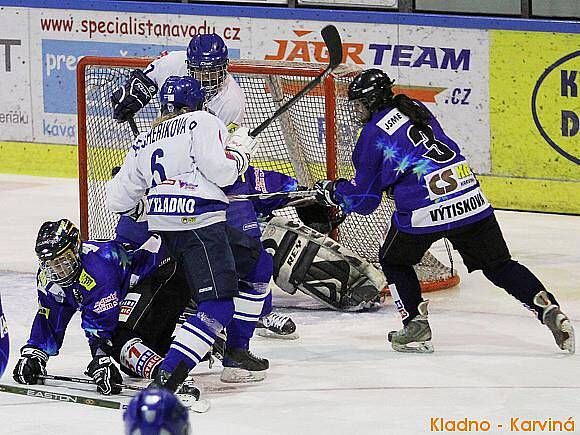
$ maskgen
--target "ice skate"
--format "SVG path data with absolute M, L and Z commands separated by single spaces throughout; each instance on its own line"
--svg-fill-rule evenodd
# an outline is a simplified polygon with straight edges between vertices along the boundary
M 419 315 L 414 318 L 402 329 L 398 331 L 390 331 L 388 334 L 388 341 L 391 342 L 392 348 L 396 351 L 410 353 L 432 353 L 434 350 L 431 340 L 432 336 L 430 327 L 427 319 L 428 313 L 427 307 L 429 300 L 424 300 L 418 306 Z
M 187 369 L 179 366 L 172 372 L 160 369 L 149 387 L 159 387 L 164 388 L 176 393 L 183 404 L 191 410 L 200 413 L 208 412 L 211 403 L 208 400 L 201 397 L 201 390 L 195 381 L 192 377 L 188 378 Z
M 236 383 L 255 382 L 263 380 L 269 367 L 269 360 L 261 358 L 254 355 L 247 349 L 238 348 L 234 349 L 230 349 L 226 347 L 226 351 L 224 355 L 223 364 L 224 368 L 221 375 L 221 381 L 228 383 Z
M 288 316 L 286 316 L 273 312 L 259 319 L 255 330 L 257 335 L 265 337 L 290 340 L 300 338 L 296 330 L 296 325 L 292 319 Z
M 545 291 L 540 291 L 534 298 L 534 303 L 543 309 L 542 321 L 551 331 L 559 348 L 567 351 L 573 354 L 575 353 L 575 338 L 574 329 L 568 317 L 560 310 L 559 306 L 551 303 Z

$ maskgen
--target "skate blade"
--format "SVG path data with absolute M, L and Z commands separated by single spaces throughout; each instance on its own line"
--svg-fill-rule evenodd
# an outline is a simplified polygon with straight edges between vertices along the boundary
M 220 380 L 225 383 L 246 383 L 263 381 L 265 379 L 267 370 L 259 371 L 250 371 L 245 369 L 229 367 L 225 367 L 221 373 Z
M 179 399 L 182 404 L 190 411 L 197 413 L 205 413 L 210 409 L 211 405 L 210 401 L 206 399 L 201 398 L 195 401 L 195 397 L 189 394 L 183 394 L 177 393 L 176 395 Z
M 562 321 L 561 328 L 562 332 L 568 333 L 568 339 L 565 340 L 562 345 L 562 349 L 567 351 L 572 354 L 576 353 L 575 352 L 575 332 L 573 326 L 569 320 Z
M 422 342 L 415 342 L 404 345 L 393 343 L 391 343 L 393 349 L 398 352 L 407 353 L 433 353 L 434 349 L 433 344 L 429 341 Z
M 261 328 L 255 330 L 256 335 L 266 338 L 270 338 L 286 340 L 294 340 L 299 338 L 299 334 L 296 332 L 291 333 L 286 335 L 278 334 L 269 330 L 265 328 Z

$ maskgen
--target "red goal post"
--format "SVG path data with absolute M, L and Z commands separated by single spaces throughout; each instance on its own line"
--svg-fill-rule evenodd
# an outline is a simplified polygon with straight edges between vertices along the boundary
M 252 164 L 263 169 L 277 170 L 296 177 L 300 184 L 310 186 L 318 179 L 351 178 L 354 172 L 350 157 L 359 132 L 346 97 L 347 85 L 358 70 L 342 64 L 339 68 L 260 134 L 261 146 Z M 133 69 L 144 68 L 151 62 L 152 58 L 124 58 L 84 57 L 79 61 L 77 69 L 79 188 L 80 199 L 81 233 L 84 238 L 113 238 L 117 217 L 108 211 L 104 204 L 104 184 L 111 176 L 111 168 L 120 165 L 133 140 L 133 135 L 128 123 L 120 124 L 113 120 L 110 96 L 114 89 L 123 84 Z M 323 71 L 326 65 L 282 62 L 230 60 L 228 70 L 242 88 L 246 96 L 245 127 L 254 128 Z M 385 197 L 378 210 L 368 216 L 352 215 L 341 225 L 338 238 L 343 245 L 376 264 L 383 233 L 389 224 L 394 208 L 393 202 Z M 424 291 L 451 287 L 459 282 L 459 276 L 428 253 L 417 269 Z M 151 103 L 136 115 L 135 120 L 140 131 L 146 131 L 159 112 L 159 102 L 155 97 Z M 294 211 L 290 208 L 281 213 L 297 218 Z

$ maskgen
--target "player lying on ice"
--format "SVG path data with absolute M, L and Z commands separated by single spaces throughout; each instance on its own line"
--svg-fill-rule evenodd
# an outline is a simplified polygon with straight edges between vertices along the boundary
M 76 311 L 81 311 L 81 325 L 88 340 L 92 359 L 88 365 L 86 374 L 94 379 L 100 394 L 115 394 L 120 392 L 121 375 L 111 360 L 112 337 L 117 325 L 121 302 L 125 297 L 130 286 L 157 268 L 160 259 L 164 257 L 159 238 L 153 237 L 135 251 L 126 251 L 120 242 L 112 241 L 91 241 L 81 242 L 78 229 L 67 218 L 54 222 L 46 222 L 41 226 L 36 241 L 35 251 L 40 263 L 36 278 L 39 308 L 32 325 L 30 337 L 21 350 L 21 355 L 13 371 L 14 378 L 18 383 L 29 384 L 43 383 L 39 376 L 46 375 L 46 366 L 49 356 L 57 356 L 61 347 L 68 324 Z
M 125 122 L 148 104 L 169 77 L 190 75 L 200 82 L 205 92 L 204 108 L 222 120 L 230 132 L 242 125 L 245 114 L 245 96 L 243 90 L 227 71 L 228 61 L 228 50 L 222 38 L 214 33 L 194 36 L 185 50 L 181 50 L 165 53 L 156 59 L 143 70 L 137 69 L 133 71 L 127 82 L 116 90 L 111 97 L 113 105 L 113 117 L 120 122 Z M 293 338 L 296 325 L 289 317 L 274 312 L 270 309 L 264 311 L 258 320 L 257 334 L 278 338 Z M 266 298 L 265 305 L 271 307 L 271 293 Z
M 370 69 L 359 73 L 349 85 L 348 97 L 359 120 L 364 124 L 352 155 L 355 172 L 353 180 L 323 180 L 316 184 L 319 201 L 329 205 L 338 205 L 347 213 L 369 214 L 379 206 L 383 192 L 392 192 L 396 207 L 388 233 L 380 251 L 380 263 L 389 283 L 389 288 L 403 320 L 404 329 L 389 332 L 388 339 L 395 350 L 403 352 L 433 352 L 427 307 L 428 300 L 422 300 L 420 285 L 413 266 L 418 263 L 433 242 L 446 237 L 460 253 L 469 272 L 480 270 L 494 284 L 502 288 L 536 314 L 539 320 L 550 329 L 559 348 L 574 353 L 575 348 L 574 331 L 570 321 L 560 308 L 556 299 L 526 267 L 512 259 L 491 206 L 481 191 L 479 184 L 456 143 L 446 135 L 435 117 L 424 105 L 401 94 L 394 96 L 392 89 L 393 82 L 382 70 Z

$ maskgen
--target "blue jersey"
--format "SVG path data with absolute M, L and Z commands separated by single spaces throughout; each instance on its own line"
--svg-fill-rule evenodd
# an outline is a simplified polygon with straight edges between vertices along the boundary
M 234 184 L 223 189 L 227 195 L 243 195 L 290 191 L 296 191 L 298 184 L 297 180 L 285 174 L 276 171 L 264 170 L 250 166 L 246 172 L 238 178 Z M 274 197 L 267 199 L 235 201 L 231 201 L 226 212 L 227 224 L 243 231 L 255 238 L 260 239 L 261 233 L 258 224 L 258 216 L 267 216 L 277 209 L 286 206 L 288 199 L 283 197 Z
M 9 343 L 8 330 L 6 321 L 4 313 L 2 307 L 1 298 L 0 301 L 0 379 L 6 368 L 8 362 L 9 356 Z
M 49 355 L 57 355 L 62 345 L 66 329 L 75 311 L 81 311 L 81 325 L 88 340 L 93 357 L 103 345 L 107 346 L 117 325 L 120 311 L 120 303 L 126 295 L 129 288 L 156 268 L 164 253 L 159 240 L 152 239 L 135 251 L 126 251 L 120 243 L 113 241 L 91 241 L 83 242 L 81 256 L 82 268 L 78 279 L 70 285 L 62 287 L 46 278 L 44 273 L 39 270 L 37 274 L 37 286 L 39 307 L 32 326 L 30 337 L 27 343 L 43 350 Z
M 393 216 L 394 223 L 399 230 L 410 233 L 427 233 L 451 229 L 481 220 L 494 212 L 481 190 L 479 184 L 456 143 L 446 135 L 433 114 L 429 122 L 430 131 L 426 133 L 411 123 L 409 118 L 393 107 L 389 107 L 374 113 L 370 121 L 363 127 L 352 155 L 356 176 L 350 181 L 343 180 L 336 183 L 335 197 L 345 212 L 355 212 L 368 215 L 380 205 L 383 191 L 390 187 L 394 188 L 396 210 Z

